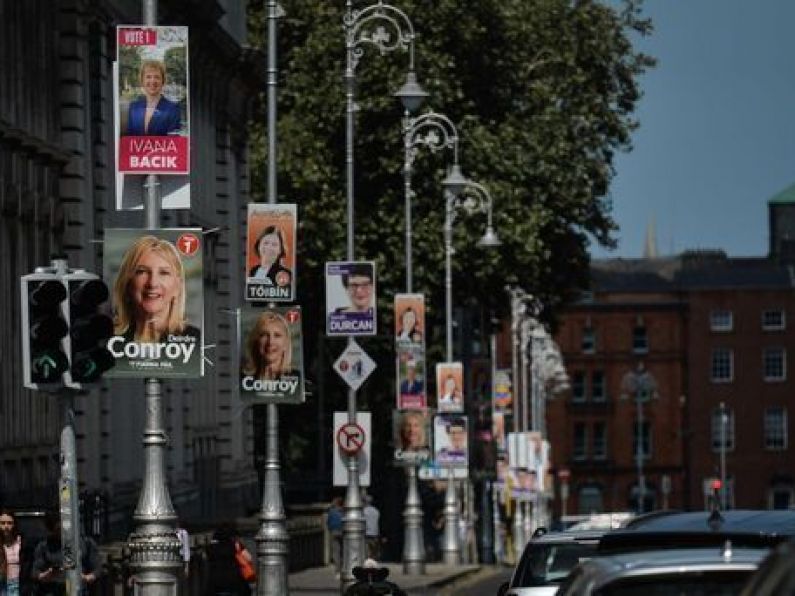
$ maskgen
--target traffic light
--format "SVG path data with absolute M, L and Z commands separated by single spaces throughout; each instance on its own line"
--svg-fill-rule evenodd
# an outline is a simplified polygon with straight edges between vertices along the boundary
M 107 340 L 113 333 L 112 319 L 99 311 L 108 298 L 108 288 L 96 275 L 80 270 L 67 270 L 64 261 L 55 260 L 52 267 L 38 268 L 37 272 L 21 277 L 21 292 L 23 353 L 23 381 L 26 388 L 55 390 L 64 387 L 80 389 L 86 384 L 98 381 L 103 373 L 114 365 L 114 358 L 106 347 Z
M 64 340 L 68 333 L 68 323 L 64 309 L 64 303 L 67 293 L 64 284 L 56 273 L 38 271 L 21 279 L 22 329 L 23 351 L 23 381 L 26 388 L 38 389 L 40 385 L 51 386 L 63 383 L 63 374 L 68 370 L 69 362 Z
M 102 306 L 108 299 L 109 294 L 106 284 L 95 275 L 81 271 L 77 271 L 64 275 L 68 290 L 69 354 L 70 365 L 67 386 L 78 388 L 85 383 L 92 383 L 98 381 L 103 373 L 114 366 L 115 361 L 113 356 L 106 346 L 107 341 L 113 334 L 113 326 L 111 318 L 101 312 Z

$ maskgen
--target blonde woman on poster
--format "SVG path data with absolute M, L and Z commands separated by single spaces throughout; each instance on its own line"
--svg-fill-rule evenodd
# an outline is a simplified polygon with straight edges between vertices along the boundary
M 200 329 L 187 322 L 185 314 L 185 274 L 181 257 L 172 243 L 166 240 L 147 235 L 139 238 L 132 244 L 123 257 L 113 288 L 114 318 L 114 333 L 128 341 L 155 343 L 164 342 L 171 336 L 189 337 L 197 341 L 200 337 Z
M 297 377 L 298 372 L 292 368 L 292 357 L 293 349 L 290 331 L 287 323 L 280 314 L 268 311 L 259 316 L 246 341 L 246 362 L 244 366 L 244 373 L 253 378 L 263 380 L 278 380 L 285 376 Z
M 170 100 L 163 95 L 163 89 L 166 83 L 166 70 L 162 61 L 149 59 L 142 62 L 138 76 L 142 95 L 129 103 L 126 134 L 130 136 L 141 136 L 145 135 L 162 136 L 177 133 L 181 130 L 181 116 L 179 104 Z

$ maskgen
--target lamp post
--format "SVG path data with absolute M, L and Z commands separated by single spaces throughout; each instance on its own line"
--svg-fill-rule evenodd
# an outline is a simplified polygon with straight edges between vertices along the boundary
M 176 515 L 170 496 L 166 479 L 165 453 L 168 440 L 164 423 L 164 412 L 162 382 L 157 378 L 147 378 L 144 382 L 146 420 L 143 435 L 144 473 L 139 499 L 133 514 L 135 529 L 129 537 L 130 563 L 134 572 L 135 593 L 141 596 L 174 596 L 177 591 L 177 573 L 182 567 L 179 541 L 176 534 Z M 148 229 L 159 229 L 161 198 L 159 177 L 153 173 L 145 177 L 144 187 L 145 205 L 145 220 Z M 143 24 L 151 26 L 157 25 L 157 0 L 142 0 Z
M 261 508 L 259 516 L 260 527 L 256 537 L 258 559 L 257 596 L 279 596 L 288 593 L 288 561 L 289 539 L 281 489 L 279 451 L 279 429 L 278 406 L 270 402 L 266 407 L 266 451 Z M 267 181 L 267 202 L 273 204 L 277 202 L 277 178 L 276 174 L 277 154 L 277 96 L 276 23 L 279 16 L 279 8 L 276 0 L 267 0 L 268 48 L 267 77 L 267 120 L 268 142 Z
M 635 460 L 637 471 L 637 478 L 638 488 L 637 492 L 638 506 L 638 513 L 643 513 L 645 504 L 645 487 L 644 460 L 645 453 L 644 446 L 644 403 L 656 390 L 656 382 L 640 361 L 636 370 L 626 373 L 622 381 L 622 387 L 626 392 L 634 395 L 636 404 L 636 441 Z
M 444 231 L 446 312 L 446 357 L 448 362 L 453 361 L 452 300 L 452 258 L 453 250 L 452 235 L 457 209 L 463 209 L 470 214 L 478 211 L 487 213 L 487 225 L 485 235 L 477 242 L 480 247 L 495 247 L 502 244 L 493 230 L 492 219 L 493 202 L 486 188 L 479 183 L 467 180 L 453 169 L 443 182 L 445 189 L 445 212 Z M 450 465 L 449 469 L 444 511 L 445 523 L 442 547 L 443 563 L 455 565 L 461 563 L 458 533 L 459 510 L 454 473 L 454 468 Z
M 521 428 L 520 421 L 521 410 L 526 409 L 526 405 L 520 409 L 520 393 L 523 389 L 520 382 L 520 367 L 519 360 L 521 327 L 528 305 L 533 299 L 532 295 L 525 292 L 522 288 L 506 286 L 506 290 L 509 296 L 511 303 L 512 372 L 512 386 L 513 428 L 514 436 L 518 436 Z M 521 505 L 518 501 L 513 514 L 512 533 L 515 559 L 518 563 L 525 542 L 524 515 Z M 512 468 L 516 467 L 517 462 L 509 462 Z
M 458 133 L 453 123 L 447 116 L 431 111 L 414 118 L 410 116 L 410 106 L 405 103 L 405 92 L 396 94 L 404 101 L 405 114 L 403 122 L 404 156 L 405 245 L 406 257 L 406 292 L 411 293 L 413 288 L 412 245 L 413 236 L 411 202 L 414 194 L 411 186 L 413 163 L 419 149 L 424 147 L 433 152 L 448 148 L 453 150 L 453 171 L 458 171 Z M 425 553 L 423 537 L 423 515 L 417 483 L 417 466 L 411 464 L 406 469 L 408 484 L 405 508 L 403 514 L 404 522 L 404 541 L 403 558 L 404 572 L 410 575 L 425 574 Z
M 725 402 L 721 401 L 719 406 L 720 424 L 720 475 L 721 483 L 720 502 L 722 511 L 727 509 L 727 496 L 726 473 L 726 447 L 728 418 L 728 414 Z
M 374 46 L 381 55 L 397 50 L 409 50 L 409 68 L 405 84 L 396 94 L 409 112 L 415 111 L 427 94 L 417 83 L 414 67 L 414 31 L 412 23 L 404 12 L 380 0 L 376 3 L 359 10 L 354 10 L 352 0 L 346 0 L 346 12 L 343 19 L 346 49 L 346 62 L 344 75 L 346 102 L 346 195 L 347 217 L 347 261 L 354 261 L 354 155 L 355 71 L 367 46 Z M 358 457 L 348 455 L 347 462 L 348 481 L 344 504 L 343 529 L 343 562 L 341 580 L 341 592 L 354 583 L 352 568 L 363 563 L 365 527 L 359 481 Z M 356 423 L 357 406 L 355 390 L 349 388 L 347 408 L 349 423 Z M 353 337 L 349 336 L 348 343 L 353 342 Z

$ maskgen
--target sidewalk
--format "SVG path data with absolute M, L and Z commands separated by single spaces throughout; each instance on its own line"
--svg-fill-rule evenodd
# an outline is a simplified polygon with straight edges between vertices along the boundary
M 463 565 L 451 566 L 438 563 L 432 563 L 426 564 L 426 573 L 422 575 L 407 575 L 403 573 L 403 567 L 401 563 L 383 563 L 390 571 L 388 579 L 410 594 L 414 595 L 427 594 L 429 589 L 437 589 L 476 573 L 480 569 L 480 565 Z M 340 596 L 340 581 L 336 576 L 333 566 L 309 569 L 289 575 L 289 587 L 291 596 Z

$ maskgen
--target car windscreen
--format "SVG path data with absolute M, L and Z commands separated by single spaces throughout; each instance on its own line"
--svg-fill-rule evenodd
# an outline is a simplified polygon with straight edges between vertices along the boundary
M 578 562 L 592 557 L 596 550 L 596 543 L 567 542 L 569 543 L 535 543 L 528 546 L 517 568 L 511 587 L 525 587 L 542 586 L 561 583 Z
M 752 573 L 750 570 L 721 570 L 716 571 L 685 573 L 679 573 L 649 577 L 635 577 L 623 578 L 594 591 L 594 596 L 635 596 L 639 594 L 646 596 L 735 596 L 739 594 Z

